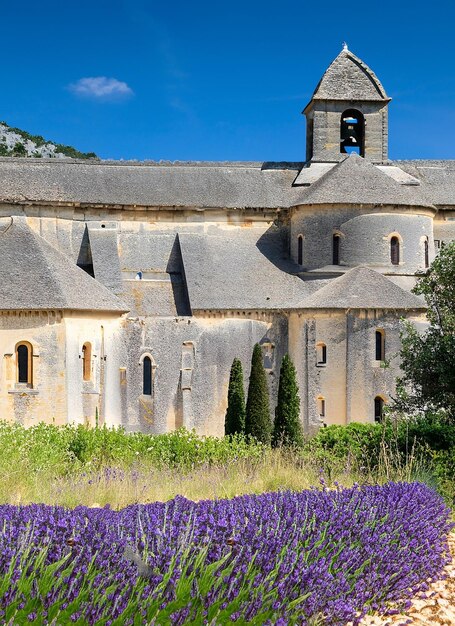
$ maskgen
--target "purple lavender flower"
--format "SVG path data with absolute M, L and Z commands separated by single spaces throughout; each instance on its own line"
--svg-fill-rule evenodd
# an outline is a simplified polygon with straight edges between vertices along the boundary
M 11 583 L 0 597 L 0 614 L 5 614 L 11 606 L 25 605 L 29 598 L 23 596 L 20 578 L 42 558 L 45 566 L 62 563 L 54 573 L 56 585 L 41 599 L 38 582 L 32 586 L 29 597 L 40 599 L 43 611 L 34 618 L 46 624 L 45 615 L 58 605 L 63 611 L 84 592 L 84 581 L 92 574 L 92 593 L 86 596 L 82 605 L 71 611 L 69 619 L 91 624 L 120 619 L 140 588 L 141 614 L 146 622 L 148 608 L 155 602 L 159 611 L 168 612 L 168 623 L 177 626 L 198 618 L 210 623 L 213 612 L 230 611 L 229 620 L 244 623 L 268 613 L 263 623 L 278 624 L 297 623 L 306 624 L 311 617 L 322 616 L 324 623 L 335 626 L 354 621 L 370 610 L 383 609 L 396 602 L 401 606 L 415 593 L 427 588 L 426 579 L 439 577 L 448 559 L 449 511 L 440 497 L 422 483 L 382 485 L 333 490 L 270 493 L 237 497 L 231 500 L 192 502 L 180 496 L 166 503 L 130 506 L 118 512 L 108 508 L 91 509 L 81 506 L 71 510 L 56 506 L 34 505 L 18 507 L 8 505 L 0 506 L 0 580 L 10 572 Z M 180 606 L 175 604 L 184 592 L 189 596 Z M 202 612 L 195 616 L 195 602 L 201 603 Z M 248 596 L 240 595 L 246 584 L 250 584 Z M 193 581 L 186 590 L 185 580 Z M 123 623 L 133 623 L 129 617 Z

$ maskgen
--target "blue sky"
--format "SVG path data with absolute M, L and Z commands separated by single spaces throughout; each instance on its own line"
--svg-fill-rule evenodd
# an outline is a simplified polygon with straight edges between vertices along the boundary
M 392 101 L 389 108 L 389 158 L 455 158 L 455 1 L 389 0 L 362 2 L 287 0 L 174 1 L 136 0 L 79 0 L 70 3 L 60 0 L 25 1 L 2 3 L 1 70 L 2 93 L 0 119 L 28 131 L 85 151 L 94 151 L 103 158 L 189 160 L 303 160 L 305 152 L 305 122 L 300 114 L 323 72 L 340 50 L 343 41 L 376 72 Z

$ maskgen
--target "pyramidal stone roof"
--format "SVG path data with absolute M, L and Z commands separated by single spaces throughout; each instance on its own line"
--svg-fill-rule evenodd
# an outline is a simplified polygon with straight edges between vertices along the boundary
M 411 206 L 427 207 L 434 208 L 421 192 L 418 185 L 409 186 L 398 182 L 358 155 L 353 153 L 337 164 L 308 188 L 303 191 L 297 205 L 337 204 Z
M 0 310 L 90 310 L 122 313 L 128 310 L 124 303 L 106 288 L 33 231 L 28 225 L 24 217 L 0 218 Z
M 385 91 L 380 81 L 371 69 L 360 59 L 345 47 L 343 49 L 330 65 L 322 77 L 314 92 L 312 100 L 357 100 L 376 101 L 380 100 L 389 101 Z
M 360 266 L 350 270 L 340 277 L 332 280 L 327 284 L 301 302 L 298 308 L 307 309 L 372 309 L 425 310 L 426 306 L 418 297 L 406 291 L 378 272 L 366 267 Z

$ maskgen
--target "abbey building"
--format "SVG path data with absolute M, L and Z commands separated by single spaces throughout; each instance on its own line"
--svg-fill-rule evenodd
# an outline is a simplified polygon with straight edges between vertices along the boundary
M 253 345 L 261 343 L 274 408 L 281 358 L 288 352 L 296 365 L 301 399 L 301 419 L 308 433 L 321 425 L 380 420 L 384 403 L 390 401 L 398 368 L 400 317 L 424 324 L 424 302 L 411 293 L 416 274 L 428 267 L 440 247 L 455 237 L 455 161 L 389 161 L 387 152 L 389 98 L 375 74 L 345 47 L 327 69 L 305 109 L 308 141 L 300 162 L 257 163 L 230 162 L 130 163 L 0 158 L 0 417 L 28 425 L 40 422 L 124 425 L 127 429 L 159 433 L 184 426 L 204 434 L 223 434 L 230 366 L 235 356 L 242 360 L 247 378 Z

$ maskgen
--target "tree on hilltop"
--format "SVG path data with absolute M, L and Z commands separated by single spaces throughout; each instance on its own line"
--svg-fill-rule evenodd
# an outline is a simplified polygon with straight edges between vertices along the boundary
M 278 401 L 275 411 L 275 416 L 274 427 L 272 437 L 272 447 L 285 446 L 299 446 L 303 445 L 303 432 L 300 417 L 300 399 L 299 397 L 295 366 L 287 353 L 283 358 L 281 366 L 278 393 Z
M 225 419 L 225 435 L 230 435 L 238 433 L 243 433 L 245 429 L 245 398 L 243 380 L 243 371 L 240 359 L 234 358 L 230 371 L 230 375 L 228 393 L 228 404 Z
M 263 364 L 262 351 L 259 344 L 255 344 L 252 355 L 251 368 L 246 409 L 245 433 L 252 436 L 259 441 L 269 445 L 271 442 L 272 426 L 270 414 L 269 395 L 266 374 Z

